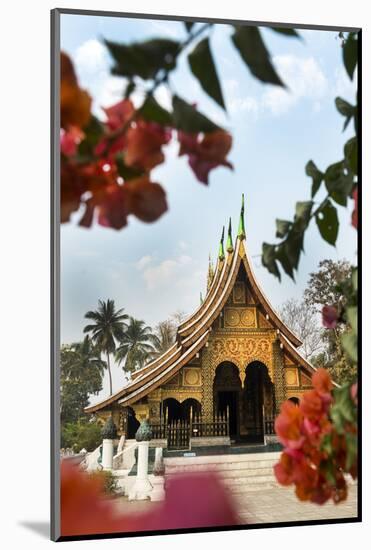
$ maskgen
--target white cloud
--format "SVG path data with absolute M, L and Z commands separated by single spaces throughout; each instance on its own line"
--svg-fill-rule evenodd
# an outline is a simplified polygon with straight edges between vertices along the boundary
M 357 75 L 356 71 L 355 74 L 352 81 L 351 81 L 344 68 L 336 68 L 335 75 L 334 95 L 339 96 L 353 103 L 355 102 L 355 96 L 357 88 Z
M 306 98 L 312 100 L 318 110 L 321 101 L 318 101 L 328 93 L 328 82 L 318 63 L 313 57 L 303 58 L 292 55 L 282 55 L 273 57 L 273 63 L 287 88 L 285 89 L 275 86 L 267 85 L 267 89 L 263 94 L 261 102 L 263 109 L 268 109 L 273 115 L 279 115 L 286 112 L 301 100 Z
M 95 75 L 100 71 L 105 71 L 107 67 L 109 59 L 107 49 L 102 43 L 95 39 L 90 39 L 83 43 L 76 51 L 75 57 L 74 57 L 77 68 L 80 73 L 92 73 Z
M 181 240 L 179 241 L 178 242 L 178 247 L 183 251 L 188 249 L 189 247 L 189 246 L 185 241 Z
M 261 95 L 249 96 L 241 95 L 239 82 L 234 79 L 226 80 L 225 85 L 228 110 L 233 114 L 237 114 L 243 111 L 256 115 L 262 112 L 269 112 L 275 115 L 280 115 L 286 112 L 301 100 L 308 99 L 313 102 L 313 111 L 318 112 L 321 107 L 321 100 L 329 92 L 329 85 L 327 79 L 317 61 L 312 57 L 304 58 L 293 55 L 278 55 L 273 58 L 273 63 L 287 87 L 286 89 L 277 86 L 266 84 Z
M 157 264 L 143 269 L 143 276 L 148 290 L 152 290 L 170 285 L 183 286 L 187 279 L 189 279 L 190 274 L 194 269 L 194 263 L 191 257 L 183 254 L 173 259 L 167 259 Z
M 138 270 L 142 270 L 148 265 L 152 262 L 153 259 L 151 255 L 145 255 L 138 260 L 135 265 Z

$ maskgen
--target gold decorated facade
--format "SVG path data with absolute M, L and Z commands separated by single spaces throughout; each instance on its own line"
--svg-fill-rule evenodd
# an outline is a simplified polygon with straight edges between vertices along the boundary
M 139 421 L 146 418 L 154 425 L 179 419 L 185 419 L 196 412 L 201 417 L 203 422 L 211 424 L 218 418 L 228 413 L 229 431 L 230 436 L 241 441 L 253 434 L 264 435 L 267 418 L 272 421 L 278 412 L 281 403 L 288 398 L 299 399 L 303 391 L 311 387 L 311 375 L 314 369 L 299 352 L 301 342 L 281 320 L 268 301 L 256 281 L 247 252 L 245 234 L 240 232 L 232 249 L 224 255 L 223 242 L 215 270 L 209 267 L 207 294 L 197 310 L 178 326 L 176 341 L 170 349 L 159 358 L 134 373 L 130 383 L 112 396 L 86 409 L 86 413 L 94 413 L 103 419 L 112 414 L 120 434 L 126 433 L 129 437 L 128 419 L 134 417 Z

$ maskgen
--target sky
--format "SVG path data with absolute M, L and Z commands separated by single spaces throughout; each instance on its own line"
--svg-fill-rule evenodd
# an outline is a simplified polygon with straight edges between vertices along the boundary
M 84 312 L 96 308 L 99 299 L 112 299 L 129 314 L 153 326 L 176 311 L 190 313 L 198 306 L 200 293 L 205 291 L 209 253 L 215 262 L 221 231 L 231 215 L 234 238 L 237 230 L 242 193 L 245 193 L 245 220 L 248 250 L 259 283 L 276 309 L 289 298 L 301 298 L 311 272 L 316 271 L 321 260 L 326 258 L 356 260 L 356 232 L 350 225 L 351 203 L 347 209 L 338 206 L 340 228 L 336 249 L 322 240 L 314 222 L 306 234 L 305 246 L 295 283 L 284 275 L 280 284 L 261 264 L 262 242 L 275 242 L 275 218 L 292 219 L 297 200 L 310 200 L 311 181 L 305 174 L 305 165 L 311 158 L 321 170 L 342 158 L 343 144 L 352 135 L 351 127 L 342 134 L 343 118 L 336 110 L 333 98 L 340 96 L 354 104 L 356 90 L 343 69 L 340 42 L 335 31 L 299 30 L 302 40 L 286 37 L 267 29 L 261 31 L 277 71 L 287 86 L 286 90 L 262 83 L 253 77 L 234 48 L 230 38 L 233 28 L 227 24 L 213 27 L 211 42 L 227 108 L 227 114 L 204 93 L 188 68 L 186 49 L 170 79 L 173 90 L 233 134 L 233 146 L 228 158 L 234 165 L 234 171 L 221 167 L 211 172 L 208 187 L 198 183 L 184 157 L 178 158 L 178 146 L 174 141 L 164 148 L 166 162 L 152 171 L 152 180 L 161 183 L 167 194 L 169 211 L 153 224 L 145 224 L 130 216 L 128 226 L 120 231 L 95 226 L 89 229 L 77 227 L 79 214 L 61 228 L 61 343 L 70 343 L 83 339 Z M 128 43 L 158 36 L 182 40 L 187 36 L 182 22 L 131 19 L 63 14 L 61 24 L 61 48 L 73 58 L 80 85 L 93 96 L 93 112 L 104 121 L 103 108 L 119 101 L 125 88 L 125 79 L 110 75 L 111 60 L 102 39 Z M 170 108 L 170 95 L 162 86 L 155 96 L 164 107 Z M 121 367 L 113 366 L 114 390 L 118 390 L 124 381 Z M 134 100 L 139 104 L 142 98 L 139 92 Z M 108 393 L 106 380 L 102 395 Z

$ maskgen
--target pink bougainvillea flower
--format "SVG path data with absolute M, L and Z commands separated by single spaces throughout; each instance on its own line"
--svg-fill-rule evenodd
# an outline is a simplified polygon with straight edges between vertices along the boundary
M 332 329 L 336 328 L 338 319 L 338 312 L 336 308 L 337 307 L 325 305 L 322 309 L 322 321 L 323 325 L 327 328 Z
M 123 532 L 141 532 L 159 530 L 198 528 L 235 525 L 239 523 L 239 519 L 230 495 L 215 474 L 196 474 L 178 477 L 168 482 L 166 488 L 166 500 L 153 510 L 145 513 L 133 513 L 130 504 L 123 505 L 120 511 L 114 504 L 103 492 L 103 479 L 82 472 L 78 467 L 62 460 L 61 471 L 61 536 L 71 536 L 106 533 Z
M 188 155 L 188 160 L 189 164 L 199 181 L 208 185 L 208 177 L 211 170 L 219 166 L 224 166 L 233 169 L 232 164 L 225 159 L 230 150 L 232 143 L 232 136 L 223 130 L 216 130 L 216 131 L 204 134 L 189 134 L 182 131 L 178 132 L 178 138 L 180 145 L 179 156 Z
M 110 131 L 114 131 L 118 130 L 124 126 L 133 116 L 135 111 L 133 104 L 129 99 L 125 99 L 107 108 L 102 108 L 107 117 L 106 124 Z
M 164 155 L 162 151 L 162 146 L 166 145 L 171 140 L 171 131 L 156 123 L 138 120 L 128 129 L 126 137 L 127 141 L 124 160 L 127 166 L 148 171 L 164 161 Z
M 333 387 L 333 383 L 332 382 L 329 374 L 327 370 L 323 368 L 318 368 L 316 372 L 313 374 L 312 379 L 313 386 L 320 395 L 322 396 L 330 394 Z
M 302 429 L 303 415 L 299 407 L 290 401 L 285 401 L 281 407 L 281 411 L 275 421 L 275 431 L 282 444 L 290 448 L 295 449 L 300 448 L 304 440 Z
M 160 184 L 151 182 L 148 176 L 142 176 L 144 177 L 134 179 L 127 181 L 123 187 L 128 195 L 128 208 L 129 212 L 134 214 L 140 220 L 148 223 L 156 220 L 168 210 L 165 192 Z
M 68 55 L 62 52 L 60 57 L 61 71 L 60 94 L 60 105 L 61 127 L 67 129 L 71 126 L 76 126 L 83 128 L 87 125 L 91 117 L 91 112 L 90 112 L 92 100 L 89 94 L 84 90 L 80 89 L 72 62 Z
M 75 126 L 71 126 L 68 130 L 62 128 L 60 134 L 60 148 L 62 154 L 68 157 L 75 155 L 77 153 L 77 149 L 79 144 L 83 138 L 84 134 L 81 129 Z

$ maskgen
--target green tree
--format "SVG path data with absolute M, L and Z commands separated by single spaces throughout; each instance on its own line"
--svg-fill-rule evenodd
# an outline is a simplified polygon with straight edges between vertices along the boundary
M 115 357 L 117 362 L 120 363 L 125 359 L 125 363 L 123 370 L 130 372 L 142 367 L 148 359 L 153 349 L 152 342 L 151 344 L 152 331 L 150 327 L 145 325 L 144 321 L 130 317 L 126 331 L 121 336 L 119 345 L 116 351 Z
M 69 422 L 75 422 L 84 416 L 83 410 L 89 403 L 89 395 L 94 394 L 98 394 L 102 388 L 102 382 L 104 371 L 106 364 L 100 357 L 100 352 L 87 335 L 83 342 L 67 345 L 63 345 L 61 349 L 60 362 L 61 406 L 60 411 L 62 423 Z
M 326 328 L 321 332 L 325 350 L 311 359 L 316 367 L 323 366 L 328 369 L 334 380 L 341 384 L 353 381 L 357 373 L 356 363 L 350 359 L 343 347 L 343 336 L 350 332 L 351 327 L 344 313 L 348 305 L 353 306 L 349 299 L 351 292 L 353 269 L 350 263 L 344 260 L 335 261 L 331 260 L 324 260 L 319 263 L 319 270 L 310 274 L 308 285 L 304 293 L 304 300 L 307 307 L 318 307 L 321 311 L 323 306 L 335 306 L 339 318 L 343 321 L 332 328 Z
M 107 301 L 99 300 L 97 310 L 89 311 L 85 314 L 85 318 L 95 322 L 84 327 L 84 333 L 90 333 L 94 342 L 106 356 L 106 362 L 109 376 L 110 396 L 113 392 L 112 387 L 112 379 L 110 359 L 110 355 L 116 352 L 116 343 L 122 339 L 126 325 L 124 320 L 128 319 L 128 315 L 124 314 L 122 309 L 116 310 L 114 300 L 107 299 Z
M 345 297 L 341 285 L 346 281 L 350 281 L 352 273 L 352 266 L 348 261 L 344 260 L 335 261 L 327 259 L 320 262 L 318 271 L 311 273 L 304 295 L 305 302 L 309 306 L 316 306 L 335 305 L 340 308 L 344 306 Z
M 77 422 L 68 422 L 62 425 L 61 434 L 61 448 L 70 448 L 77 452 L 84 448 L 89 452 L 95 450 L 100 445 L 102 440 L 101 431 L 101 427 L 98 423 L 84 419 Z

